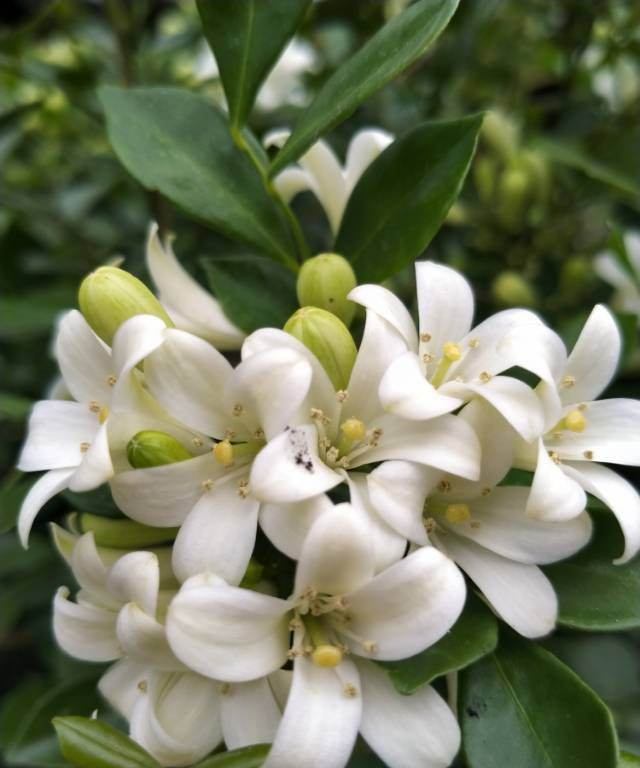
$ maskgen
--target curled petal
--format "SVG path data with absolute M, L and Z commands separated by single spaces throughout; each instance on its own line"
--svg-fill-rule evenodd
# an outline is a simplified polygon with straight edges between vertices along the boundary
M 88 604 L 78 604 L 68 600 L 69 590 L 62 586 L 57 592 L 54 601 L 53 628 L 56 640 L 61 648 L 71 656 L 87 661 L 102 662 L 119 658 L 123 654 L 117 639 L 115 628 L 117 613 Z

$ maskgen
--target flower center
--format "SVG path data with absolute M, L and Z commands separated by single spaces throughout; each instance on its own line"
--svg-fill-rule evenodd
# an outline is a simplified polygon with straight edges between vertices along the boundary
M 586 407 L 585 403 L 581 405 L 570 411 L 555 425 L 551 431 L 554 436 L 561 436 L 562 431 L 569 431 L 577 433 L 583 433 L 589 424 L 584 414 Z
M 322 410 L 313 407 L 310 412 L 311 418 L 315 423 L 319 438 L 318 447 L 320 457 L 327 465 L 346 469 L 350 467 L 351 461 L 371 447 L 377 447 L 382 436 L 382 429 L 375 427 L 369 430 L 363 421 L 354 417 L 349 418 L 341 423 L 338 436 L 335 443 L 329 436 L 327 430 L 331 422 L 330 418 L 326 416 Z

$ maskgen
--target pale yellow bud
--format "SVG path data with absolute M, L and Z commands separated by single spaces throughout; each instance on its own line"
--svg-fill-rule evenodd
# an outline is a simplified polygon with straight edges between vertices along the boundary
M 301 307 L 312 306 L 326 310 L 337 316 L 348 326 L 351 322 L 356 310 L 356 305 L 345 297 L 357 284 L 356 276 L 350 264 L 343 256 L 332 253 L 325 253 L 313 257 L 304 262 L 300 270 L 297 281 L 297 295 Z
M 146 430 L 137 433 L 127 444 L 127 458 L 132 467 L 139 469 L 165 465 L 189 459 L 193 457 L 182 444 L 174 437 L 162 431 Z
M 501 273 L 494 280 L 492 286 L 492 292 L 495 300 L 500 304 L 511 307 L 514 306 L 522 306 L 529 307 L 537 305 L 537 297 L 534 290 L 527 280 L 517 272 L 508 270 Z

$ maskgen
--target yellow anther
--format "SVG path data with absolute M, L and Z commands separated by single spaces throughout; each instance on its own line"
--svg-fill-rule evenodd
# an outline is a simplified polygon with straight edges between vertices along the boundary
M 454 524 L 461 524 L 467 522 L 471 516 L 470 510 L 467 504 L 460 503 L 456 504 L 452 504 L 448 505 L 445 511 L 445 517 L 448 522 Z
M 480 339 L 476 338 L 474 338 L 469 340 L 468 345 L 471 349 L 475 349 L 479 347 L 480 343 Z
M 146 680 L 141 680 L 140 682 L 139 680 L 137 687 L 141 692 L 146 693 L 148 688 L 148 684 Z
M 572 410 L 565 416 L 564 420 L 566 428 L 567 429 L 573 432 L 583 432 L 587 425 L 587 421 L 581 410 Z
M 482 383 L 486 383 L 490 381 L 492 377 L 492 375 L 485 371 L 480 374 L 479 378 Z
M 354 418 L 349 418 L 341 424 L 340 428 L 345 437 L 350 440 L 356 442 L 363 440 L 366 434 L 366 428 L 364 424 L 361 420 Z
M 451 491 L 451 487 L 452 487 L 450 482 L 446 480 L 443 480 L 438 483 L 437 490 L 441 493 L 448 493 Z
M 363 648 L 367 653 L 374 654 L 378 651 L 378 646 L 376 642 L 372 641 L 364 641 L 362 644 Z
M 318 667 L 330 668 L 338 666 L 341 662 L 343 658 L 342 652 L 338 647 L 327 644 L 316 646 L 312 654 L 312 660 Z
M 347 390 L 338 390 L 336 393 L 336 399 L 338 403 L 345 403 L 348 398 L 348 394 Z
M 234 461 L 234 450 L 232 444 L 226 439 L 215 444 L 213 448 L 213 453 L 216 461 L 225 467 L 228 467 L 232 465 Z
M 421 332 L 423 333 L 420 333 L 420 341 L 425 343 L 430 341 L 432 337 L 430 333 L 425 332 Z
M 206 479 L 201 482 L 201 487 L 203 491 L 207 492 L 213 489 L 215 484 L 213 480 L 211 479 Z
M 566 375 L 562 380 L 560 386 L 564 388 L 570 388 L 574 386 L 576 382 L 576 378 L 575 377 L 570 375 Z
M 553 450 L 548 450 L 548 454 L 552 461 L 557 464 L 560 464 L 561 462 L 560 456 L 558 452 Z
M 83 454 L 89 450 L 91 444 L 88 442 L 81 442 L 80 445 L 80 450 Z
M 344 693 L 347 697 L 351 698 L 355 698 L 358 694 L 358 690 L 353 684 L 347 683 L 344 687 Z
M 490 488 L 492 487 L 484 487 L 483 489 L 482 487 L 481 494 L 482 496 L 486 496 L 490 494 L 492 489 Z
M 242 404 L 238 403 L 236 403 L 233 407 L 232 412 L 234 416 L 238 417 L 243 414 L 244 409 Z
M 221 695 L 227 695 L 229 694 L 231 690 L 231 686 L 230 684 L 225 682 L 226 683 L 222 683 L 219 687 L 219 691 Z
M 446 342 L 443 346 L 443 354 L 445 358 L 451 362 L 454 362 L 460 359 L 461 355 L 461 350 L 459 345 L 453 342 Z
M 250 494 L 249 483 L 247 479 L 240 479 L 237 484 L 237 493 L 242 499 L 246 499 Z
M 117 379 L 114 375 L 110 375 L 107 379 L 107 382 L 110 387 L 112 387 L 117 383 Z
M 434 361 L 434 357 L 433 355 L 425 352 L 422 356 L 423 363 L 428 364 Z
M 583 453 L 584 458 L 588 460 L 592 460 L 594 458 L 594 454 L 592 450 L 585 450 Z
M 91 412 L 96 413 L 96 414 L 100 412 L 100 406 L 98 402 L 96 401 L 91 401 L 88 407 Z
M 193 445 L 196 447 L 202 447 L 204 443 L 202 439 L 198 437 L 194 437 L 192 440 Z
M 109 409 L 107 406 L 103 406 L 99 411 L 99 415 L 98 416 L 100 424 L 104 424 L 107 419 L 109 415 Z

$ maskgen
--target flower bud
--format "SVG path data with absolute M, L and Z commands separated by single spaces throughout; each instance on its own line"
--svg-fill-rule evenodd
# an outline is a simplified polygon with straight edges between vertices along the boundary
M 155 467 L 182 461 L 193 458 L 187 450 L 179 441 L 169 434 L 160 431 L 146 430 L 139 432 L 131 438 L 127 445 L 127 458 L 132 467 L 137 469 Z
M 178 528 L 166 528 L 152 527 L 127 519 L 114 519 L 87 513 L 72 513 L 67 521 L 69 526 L 80 534 L 93 532 L 96 545 L 121 549 L 134 549 L 153 546 L 172 541 L 177 536 Z
M 122 269 L 110 266 L 103 266 L 88 275 L 81 283 L 78 297 L 80 310 L 91 327 L 97 335 L 110 345 L 116 332 L 122 323 L 134 316 L 142 314 L 154 315 L 164 321 L 168 327 L 173 327 L 173 323 L 156 297 L 139 279 Z
M 482 127 L 482 135 L 485 141 L 505 160 L 511 158 L 517 150 L 519 143 L 519 130 L 515 121 L 500 111 L 494 110 L 487 113 L 484 117 Z
M 535 292 L 531 285 L 518 273 L 514 271 L 502 271 L 493 282 L 492 289 L 494 299 L 499 303 L 508 306 L 525 306 L 529 307 L 537 305 L 537 298 Z
M 323 366 L 336 390 L 346 390 L 357 353 L 355 343 L 348 329 L 338 317 L 323 309 L 315 307 L 303 307 L 294 313 L 284 326 L 284 330 L 302 342 L 318 359 Z
M 349 262 L 342 256 L 332 253 L 323 253 L 305 261 L 300 270 L 297 282 L 297 295 L 301 307 L 311 306 L 316 307 L 329 311 L 338 317 L 348 326 L 351 322 L 356 310 L 356 305 L 347 299 L 347 295 L 357 284 L 356 276 Z
M 525 202 L 530 186 L 530 180 L 526 171 L 519 167 L 510 167 L 505 170 L 500 179 L 498 193 L 498 212 L 502 224 L 509 229 L 516 229 L 521 222 Z

